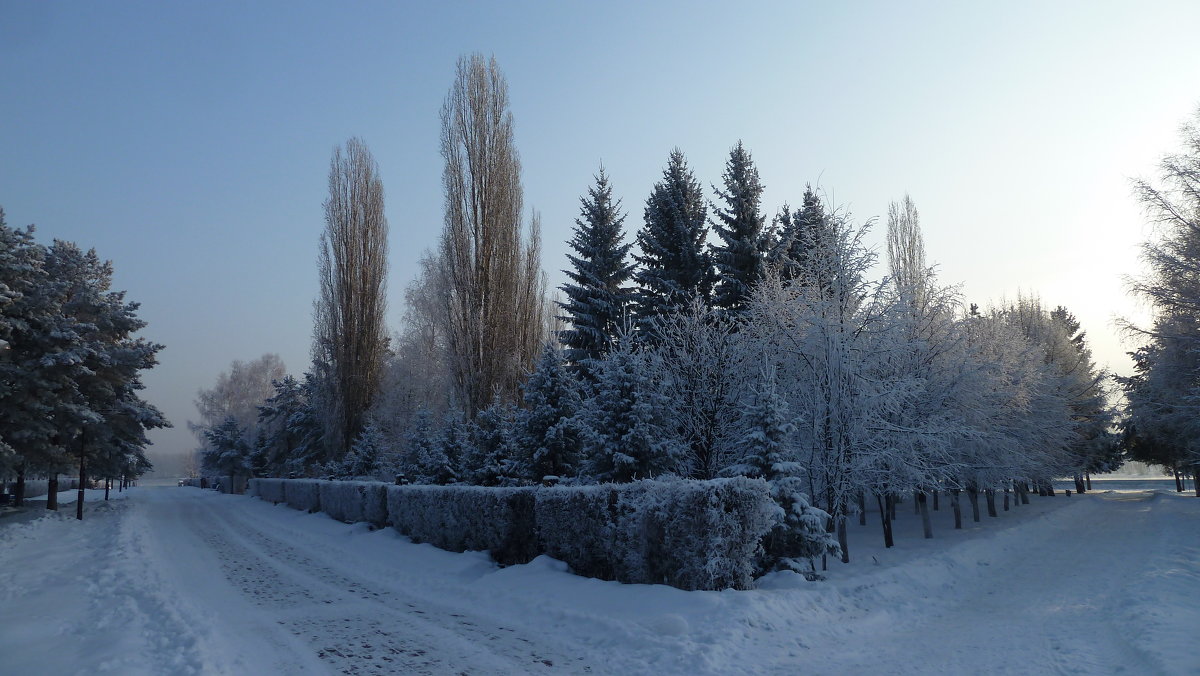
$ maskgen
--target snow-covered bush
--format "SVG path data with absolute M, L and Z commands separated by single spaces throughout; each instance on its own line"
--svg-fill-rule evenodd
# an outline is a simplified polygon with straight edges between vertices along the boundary
M 538 543 L 542 551 L 569 564 L 578 574 L 633 583 L 664 583 L 684 589 L 750 588 L 756 571 L 761 537 L 770 530 L 775 506 L 765 481 L 736 478 L 707 481 L 652 481 L 584 487 L 543 488 L 538 491 L 535 507 Z
M 533 521 L 535 488 L 489 488 L 470 486 L 418 486 L 388 486 L 387 491 L 387 508 L 389 519 L 396 530 L 418 542 L 429 543 L 448 551 L 489 550 L 496 561 L 503 564 L 526 563 L 537 555 Z
M 285 501 L 285 479 L 271 478 L 250 479 L 250 488 L 251 494 L 264 500 L 270 501 L 274 504 L 278 504 Z
M 301 479 L 303 480 L 289 480 L 285 483 L 284 496 L 286 503 L 291 508 L 311 512 L 309 513 L 320 511 L 320 485 L 323 481 L 317 480 Z

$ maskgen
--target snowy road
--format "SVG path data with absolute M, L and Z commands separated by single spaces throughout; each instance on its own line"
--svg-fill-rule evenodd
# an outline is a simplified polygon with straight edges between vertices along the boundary
M 127 500 L 90 504 L 87 522 L 79 523 L 63 514 L 34 519 L 0 518 L 0 671 L 17 674 L 576 673 L 708 673 L 927 674 L 971 669 L 987 673 L 1194 674 L 1200 591 L 1200 499 L 1159 492 L 1108 492 L 1068 498 L 1046 498 L 957 532 L 948 529 L 948 512 L 936 513 L 937 540 L 914 538 L 915 518 L 900 516 L 897 548 L 881 550 L 876 527 L 852 527 L 853 564 L 833 567 L 828 582 L 807 583 L 797 576 L 774 574 L 752 592 L 685 592 L 661 586 L 626 585 L 578 578 L 550 558 L 499 570 L 483 554 L 453 554 L 410 543 L 389 529 L 376 532 L 244 497 L 171 487 L 135 489 Z

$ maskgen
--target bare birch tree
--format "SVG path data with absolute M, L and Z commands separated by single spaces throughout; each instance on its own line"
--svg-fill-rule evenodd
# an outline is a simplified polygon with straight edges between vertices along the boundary
M 526 237 L 521 228 L 523 201 L 519 158 L 513 143 L 513 121 L 508 106 L 508 85 L 494 58 L 486 61 L 479 53 L 458 60 L 456 76 L 441 111 L 445 198 L 445 215 L 440 264 L 444 279 L 444 302 L 448 356 L 457 403 L 472 416 L 496 398 L 516 403 L 522 378 L 532 367 L 543 338 L 544 278 L 540 268 L 540 223 L 535 213 Z
M 387 336 L 384 324 L 388 226 L 384 214 L 383 188 L 375 161 L 364 143 L 359 138 L 351 138 L 343 148 L 335 149 L 331 162 L 329 180 L 329 197 L 325 204 L 326 231 L 321 236 L 319 263 L 321 292 L 314 309 L 314 364 L 323 385 L 324 424 L 330 457 L 339 458 L 345 454 L 362 428 L 364 415 L 377 390 L 387 348 Z

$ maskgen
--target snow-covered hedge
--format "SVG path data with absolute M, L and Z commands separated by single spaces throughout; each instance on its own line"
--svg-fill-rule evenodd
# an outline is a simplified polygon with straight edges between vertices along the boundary
M 284 498 L 287 505 L 291 508 L 310 512 L 310 513 L 320 511 L 320 486 L 323 482 L 319 480 L 301 479 L 297 480 L 288 480 L 284 486 Z
M 285 498 L 284 487 L 287 480 L 274 478 L 259 478 L 250 480 L 250 493 L 255 496 L 267 501 L 271 501 L 274 504 L 285 502 Z
M 685 589 L 750 589 L 757 569 L 762 537 L 770 530 L 775 506 L 765 481 L 735 478 L 709 481 L 648 481 L 580 487 L 487 488 L 474 486 L 394 486 L 371 482 L 265 479 L 252 480 L 252 491 L 257 497 L 308 511 L 322 511 L 345 522 L 365 521 L 380 527 L 390 522 L 397 531 L 414 539 L 449 551 L 486 550 L 501 564 L 527 563 L 542 552 L 567 563 L 577 574 L 630 583 L 662 583 Z
M 685 589 L 751 588 L 762 536 L 770 530 L 774 505 L 765 481 L 736 478 L 708 481 L 652 481 L 584 487 L 543 488 L 538 492 L 535 506 L 538 542 L 542 551 L 569 564 L 577 574 L 632 583 L 662 583 Z
M 241 494 L 245 492 L 245 479 L 242 477 L 226 476 L 218 476 L 216 486 L 221 493 L 234 494 Z
M 387 485 L 379 482 L 345 481 L 325 481 L 320 484 L 320 502 L 321 510 L 333 518 L 347 523 L 368 522 L 377 528 L 385 526 L 388 520 L 386 498 Z
M 489 550 L 495 560 L 503 564 L 526 563 L 539 553 L 535 537 L 534 502 L 538 488 L 489 488 L 474 486 L 421 486 L 388 486 L 387 491 L 387 508 L 390 521 L 396 530 L 418 542 L 429 543 L 449 551 Z

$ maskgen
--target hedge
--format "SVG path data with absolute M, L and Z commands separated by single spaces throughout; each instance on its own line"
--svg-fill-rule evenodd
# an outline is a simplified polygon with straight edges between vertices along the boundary
M 365 521 L 379 527 L 388 523 L 412 540 L 452 551 L 487 550 L 502 565 L 525 563 L 544 553 L 567 563 L 577 574 L 630 583 L 660 583 L 688 589 L 752 588 L 764 534 L 770 530 L 775 508 L 765 481 L 736 478 L 707 481 L 653 481 L 580 487 L 489 488 L 473 486 L 390 486 L 382 483 L 308 480 L 252 479 L 251 490 L 257 497 L 308 511 L 324 511 L 333 518 L 347 522 Z

